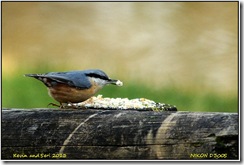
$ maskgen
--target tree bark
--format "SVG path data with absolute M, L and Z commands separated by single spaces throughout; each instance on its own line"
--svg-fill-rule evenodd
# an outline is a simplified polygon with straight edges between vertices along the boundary
M 213 113 L 191 112 L 163 112 L 147 111 L 125 110 L 89 110 L 31 109 L 4 109 L 2 112 L 2 159 L 22 159 L 67 159 L 71 160 L 76 159 L 102 159 L 125 160 L 123 159 L 145 160 L 164 159 L 162 160 L 175 159 L 185 159 L 189 160 L 196 159 L 226 159 L 239 160 L 239 140 L 238 113 Z

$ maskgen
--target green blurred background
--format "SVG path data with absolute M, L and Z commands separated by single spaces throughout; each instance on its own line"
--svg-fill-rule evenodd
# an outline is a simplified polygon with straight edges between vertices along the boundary
M 103 69 L 111 78 L 118 79 L 124 82 L 124 87 L 108 86 L 102 89 L 99 93 L 106 97 L 146 98 L 158 102 L 176 105 L 179 110 L 184 111 L 238 112 L 238 2 L 2 2 L 2 107 L 15 108 L 31 108 L 46 107 L 49 102 L 56 102 L 48 96 L 46 87 L 41 82 L 22 76 L 27 73 L 44 73 L 54 71 L 80 70 L 94 68 Z

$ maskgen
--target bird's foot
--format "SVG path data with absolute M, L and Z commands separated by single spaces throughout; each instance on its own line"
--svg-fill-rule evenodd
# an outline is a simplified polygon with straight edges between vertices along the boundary
M 65 104 L 64 106 L 61 102 L 60 105 L 54 103 L 50 103 L 46 106 L 53 106 L 58 107 L 62 109 L 65 108 Z

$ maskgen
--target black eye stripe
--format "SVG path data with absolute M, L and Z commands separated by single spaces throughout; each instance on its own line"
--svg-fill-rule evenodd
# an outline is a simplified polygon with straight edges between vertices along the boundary
M 93 73 L 88 73 L 90 74 L 85 74 L 90 77 L 99 78 L 105 80 L 110 80 L 107 76 L 103 76 Z

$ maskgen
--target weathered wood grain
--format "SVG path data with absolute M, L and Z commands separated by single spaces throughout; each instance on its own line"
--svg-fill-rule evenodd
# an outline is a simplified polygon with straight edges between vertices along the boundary
M 211 113 L 189 112 L 162 112 L 146 111 L 124 110 L 74 110 L 44 109 L 4 109 L 2 112 L 2 159 L 95 159 L 135 159 L 139 160 L 146 159 L 190 159 L 239 159 L 239 139 L 238 114 L 234 113 Z

